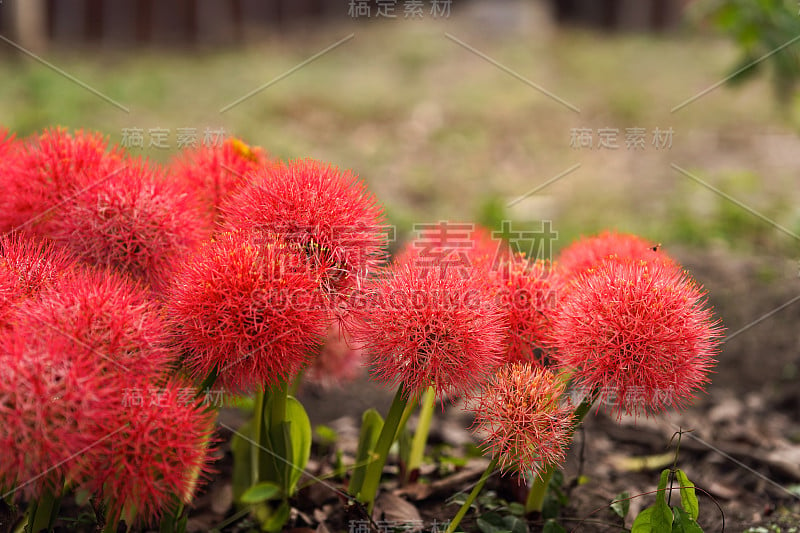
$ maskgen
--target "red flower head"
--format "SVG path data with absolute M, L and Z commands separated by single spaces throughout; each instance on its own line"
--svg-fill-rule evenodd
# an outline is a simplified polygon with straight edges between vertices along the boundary
M 328 333 L 322 348 L 305 371 L 304 379 L 308 381 L 325 387 L 340 386 L 345 383 L 353 381 L 361 372 L 364 359 L 363 351 L 357 347 L 353 346 L 349 335 L 338 321 L 334 321 L 328 329 Z
M 183 266 L 177 275 L 167 303 L 168 313 L 177 333 L 177 343 L 193 376 L 201 380 L 214 371 L 218 372 L 218 382 L 234 392 L 249 392 L 291 377 L 306 363 L 322 339 L 330 320 L 327 306 L 317 301 L 319 276 L 308 268 L 305 258 L 279 238 L 239 232 L 231 234 L 222 234 L 216 241 L 205 246 Z
M 496 294 L 506 314 L 509 327 L 509 334 L 506 361 L 511 362 L 525 362 L 540 366 L 549 363 L 549 344 L 551 328 L 551 316 L 555 309 L 559 287 L 557 278 L 551 275 L 550 264 L 540 260 L 528 261 L 523 255 L 515 255 L 510 261 L 506 261 L 496 270 L 490 271 L 489 277 L 494 283 Z
M 565 384 L 548 370 L 521 363 L 513 363 L 500 368 L 476 398 L 474 410 L 476 417 L 472 428 L 486 432 L 484 446 L 494 454 L 499 455 L 502 471 L 516 471 L 522 477 L 528 474 L 540 477 L 547 465 L 558 465 L 563 462 L 570 439 L 573 416 L 571 406 L 561 400 Z
M 250 175 L 266 164 L 266 156 L 261 148 L 249 146 L 237 138 L 228 138 L 220 145 L 203 146 L 197 149 L 185 151 L 172 161 L 168 169 L 169 173 L 188 185 L 201 200 L 210 217 L 210 222 L 215 222 L 218 216 L 217 212 L 223 200 L 250 181 Z
M 354 338 L 363 345 L 370 356 L 372 368 L 379 379 L 394 386 L 402 384 L 406 393 L 413 395 L 433 385 L 438 395 L 463 392 L 477 385 L 502 362 L 506 324 L 503 320 L 502 311 L 492 296 L 491 288 L 481 275 L 464 276 L 457 268 L 424 267 L 411 263 L 396 263 L 383 278 L 368 282 L 366 300 L 353 305 L 354 321 L 352 330 Z
M 196 246 L 205 233 L 205 225 L 201 215 L 188 190 L 164 181 L 159 168 L 135 159 L 128 159 L 118 163 L 109 178 L 98 181 L 59 208 L 57 218 L 51 222 L 53 238 L 89 264 L 112 268 L 146 284 L 156 292 L 162 292 L 172 274 L 172 265 L 185 254 Z
M 4 456 L 0 464 L 0 487 L 11 488 L 27 497 L 38 497 L 44 489 L 62 490 L 65 478 L 71 480 L 82 479 L 87 473 L 86 461 L 94 454 L 98 443 L 113 437 L 121 424 L 114 426 L 119 395 L 118 383 L 108 377 L 109 365 L 91 350 L 60 335 L 41 334 L 41 329 L 17 327 L 0 338 L 0 447 Z
M 71 134 L 62 128 L 53 128 L 31 139 L 11 155 L 0 171 L 0 189 L 3 193 L 0 197 L 0 231 L 5 232 L 18 227 L 36 226 L 54 217 L 53 209 L 83 187 L 89 186 L 109 173 L 109 165 L 122 157 L 117 151 L 110 151 L 104 138 L 99 134 L 80 131 Z
M 490 270 L 498 266 L 506 246 L 501 239 L 493 238 L 489 230 L 471 223 L 440 221 L 436 223 L 422 224 L 415 226 L 418 237 L 407 243 L 404 249 L 397 256 L 396 262 L 414 262 L 422 268 L 434 267 L 459 268 L 468 271 L 474 268 Z
M 75 261 L 63 251 L 46 242 L 16 234 L 0 236 L 0 329 L 10 326 L 20 304 L 29 299 L 37 298 L 41 291 L 46 290 L 59 280 L 75 271 Z
M 583 272 L 595 266 L 608 256 L 613 255 L 622 258 L 629 258 L 635 260 L 656 260 L 660 261 L 669 260 L 668 256 L 658 251 L 658 246 L 635 235 L 605 231 L 596 236 L 580 239 L 561 251 L 558 258 L 557 265 L 559 273 L 564 277 L 564 281 L 568 282 L 578 277 Z
M 314 264 L 323 272 L 322 287 L 329 294 L 337 294 L 360 284 L 370 270 L 383 261 L 387 236 L 382 209 L 357 177 L 348 172 L 341 173 L 337 168 L 308 159 L 271 165 L 264 168 L 251 183 L 244 186 L 223 205 L 224 218 L 229 229 L 251 229 L 279 234 L 288 242 L 297 244 Z
M 679 266 L 667 261 L 649 261 L 612 257 L 579 276 L 563 299 L 553 319 L 553 335 L 558 363 L 573 374 L 574 381 L 579 390 L 594 392 L 619 416 L 623 413 L 658 412 L 669 406 L 682 407 L 709 381 L 707 375 L 718 349 L 721 329 L 707 307 L 704 293 Z
M 124 518 L 129 524 L 135 520 L 146 523 L 153 523 L 178 503 L 190 504 L 199 484 L 205 481 L 211 469 L 215 413 L 194 400 L 195 389 L 179 382 L 168 382 L 163 388 L 135 387 L 123 390 L 118 412 L 112 427 L 124 427 L 112 438 L 99 444 L 92 464 L 95 475 L 85 484 L 92 492 L 102 494 L 108 504 L 108 516 L 113 519 Z
M 51 287 L 60 280 L 76 271 L 76 261 L 71 255 L 47 241 L 15 233 L 10 235 L 0 236 L 0 269 L 10 272 L 15 281 L 15 285 L 21 294 L 28 298 L 36 297 L 41 291 Z
M 31 330 L 38 330 L 47 335 L 62 335 L 94 352 L 108 363 L 124 379 L 130 379 L 134 375 L 139 379 L 157 379 L 167 371 L 174 358 L 173 352 L 167 348 L 165 327 L 159 308 L 144 289 L 115 274 L 91 271 L 81 271 L 63 279 L 52 288 L 41 293 L 40 298 L 28 302 L 20 307 L 20 320 L 29 323 Z

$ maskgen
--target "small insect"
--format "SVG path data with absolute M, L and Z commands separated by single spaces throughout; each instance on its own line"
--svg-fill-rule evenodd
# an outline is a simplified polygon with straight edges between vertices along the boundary
M 662 245 L 661 243 L 658 243 L 650 249 L 652 249 L 652 251 L 657 252 L 659 251 Z

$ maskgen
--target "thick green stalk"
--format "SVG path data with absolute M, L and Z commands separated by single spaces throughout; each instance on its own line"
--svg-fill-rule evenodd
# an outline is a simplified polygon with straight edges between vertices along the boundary
M 262 444 L 264 431 L 264 409 L 267 396 L 264 391 L 258 391 L 255 396 L 252 429 L 253 433 L 252 436 L 253 443 L 251 447 L 251 485 L 255 485 L 260 481 L 262 481 L 260 472 L 261 470 L 260 459 L 262 451 L 258 446 Z
M 274 467 L 274 471 L 279 477 L 278 482 L 286 491 L 288 496 L 288 483 L 292 461 L 287 455 L 292 446 L 287 439 L 287 434 L 284 427 L 286 423 L 286 407 L 288 400 L 288 384 L 279 381 L 271 390 L 268 401 L 269 411 L 269 426 L 265 428 L 269 441 L 260 444 L 274 453 L 270 454 L 262 450 L 262 460 L 272 460 Z
M 358 497 L 363 503 L 367 504 L 369 512 L 371 513 L 374 502 L 380 482 L 382 472 L 391 446 L 394 441 L 403 421 L 408 415 L 404 416 L 408 400 L 401 385 L 397 391 L 386 417 L 374 451 L 373 460 L 367 465 L 366 472 Z
M 435 402 L 435 389 L 432 387 L 428 387 L 422 396 L 418 424 L 412 442 L 408 463 L 406 466 L 406 482 L 413 471 L 421 465 L 424 454 L 425 447 L 427 443 Z
M 30 531 L 37 532 L 44 530 L 50 532 L 57 517 L 60 504 L 60 496 L 56 496 L 51 490 L 45 489 L 40 497 L 33 505 L 28 522 L 30 527 Z
M 453 533 L 482 490 L 489 477 L 494 471 L 499 461 L 499 456 L 497 453 L 491 461 L 475 486 L 468 496 L 466 500 L 452 520 L 449 524 L 446 533 Z
M 530 490 L 526 501 L 525 508 L 526 513 L 537 512 L 541 512 L 543 507 L 544 500 L 550 480 L 557 469 L 555 465 L 549 463 L 539 477 L 536 477 Z M 573 423 L 570 429 L 568 437 L 570 441 L 575 431 L 591 408 L 598 396 L 598 391 L 595 391 L 584 399 L 575 409 L 573 413 Z

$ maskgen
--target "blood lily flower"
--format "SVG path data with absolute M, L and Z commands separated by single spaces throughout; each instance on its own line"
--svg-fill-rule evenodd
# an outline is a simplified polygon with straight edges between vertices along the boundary
M 506 325 L 501 308 L 493 298 L 490 285 L 481 275 L 464 276 L 458 269 L 442 267 L 423 267 L 413 261 L 393 264 L 382 277 L 368 282 L 365 302 L 353 309 L 354 323 L 352 330 L 354 337 L 367 351 L 376 377 L 394 386 L 401 385 L 409 395 L 418 394 L 431 385 L 438 395 L 463 392 L 481 383 L 502 361 Z
M 360 285 L 370 271 L 383 262 L 387 233 L 382 209 L 360 180 L 348 171 L 342 172 L 335 167 L 309 159 L 268 165 L 226 202 L 222 208 L 227 229 L 254 230 L 281 235 L 286 242 L 297 244 L 310 261 L 322 272 L 322 287 L 325 292 L 332 295 L 340 294 Z
M 325 388 L 341 386 L 356 379 L 362 372 L 364 360 L 363 350 L 353 344 L 349 334 L 337 319 L 330 326 L 323 345 L 319 351 L 305 371 L 303 376 L 306 381 L 320 385 Z
M 540 476 L 546 468 L 563 463 L 568 445 L 571 438 L 573 413 L 572 406 L 562 398 L 565 387 L 564 380 L 557 377 L 549 370 L 522 363 L 511 363 L 500 368 L 472 401 L 475 418 L 473 429 L 485 433 L 484 446 L 498 459 L 502 470 L 517 472 L 521 477 Z
M 292 377 L 308 362 L 311 354 L 321 343 L 330 320 L 328 308 L 316 299 L 319 289 L 319 275 L 308 266 L 304 257 L 279 237 L 244 232 L 222 234 L 213 242 L 204 246 L 179 270 L 169 294 L 167 305 L 168 316 L 175 329 L 177 346 L 184 355 L 184 361 L 194 377 L 202 380 L 215 371 L 220 383 L 235 392 L 251 392 Z
M 110 365 L 93 351 L 61 335 L 40 335 L 40 330 L 17 326 L 3 335 L 0 342 L 0 447 L 3 451 L 3 459 L 0 463 L 0 487 L 16 487 L 15 493 L 31 498 L 39 497 L 45 490 L 55 491 L 63 488 L 64 480 L 81 480 L 91 473 L 87 463 L 94 453 L 97 442 L 110 438 L 117 429 L 115 405 L 119 398 L 119 383 L 109 376 Z
M 0 166 L 0 189 L 3 193 L 0 197 L 0 231 L 6 232 L 16 228 L 37 229 L 55 217 L 54 209 L 76 192 L 107 176 L 110 171 L 109 165 L 123 157 L 116 149 L 109 149 L 107 142 L 100 134 L 78 131 L 71 133 L 62 128 L 53 128 L 26 140 L 18 149 L 7 155 L 7 159 Z
M 173 160 L 167 169 L 167 173 L 193 190 L 201 202 L 205 211 L 209 214 L 211 223 L 217 222 L 219 217 L 218 210 L 223 201 L 251 180 L 251 175 L 266 164 L 267 160 L 264 152 L 261 148 L 250 146 L 235 138 L 229 138 L 219 145 L 204 145 L 198 149 L 186 150 Z
M 60 335 L 93 351 L 111 365 L 121 379 L 129 379 L 133 374 L 139 379 L 151 379 L 155 381 L 168 371 L 175 358 L 173 351 L 167 347 L 166 327 L 157 304 L 142 287 L 112 272 L 101 272 L 87 269 L 75 272 L 41 293 L 39 298 L 27 302 L 19 307 L 19 321 L 28 324 L 31 330 L 40 330 L 46 335 Z
M 119 408 L 114 424 L 122 429 L 117 431 L 112 438 L 97 444 L 92 466 L 96 475 L 84 485 L 107 502 L 107 518 L 114 522 L 123 517 L 129 524 L 135 521 L 153 524 L 166 513 L 174 512 L 173 505 L 190 504 L 198 487 L 211 473 L 215 411 L 207 409 L 194 398 L 195 388 L 177 381 L 171 381 L 159 388 L 147 385 L 125 389 L 117 404 Z
M 595 236 L 582 238 L 564 249 L 558 256 L 557 265 L 559 274 L 568 282 L 587 270 L 595 266 L 610 255 L 637 260 L 669 260 L 668 256 L 659 250 L 659 246 L 635 235 L 608 231 L 605 231 Z
M 573 285 L 561 302 L 553 320 L 553 335 L 557 362 L 564 370 L 571 372 L 575 385 L 587 394 L 595 394 L 618 415 L 625 414 L 656 413 L 668 407 L 684 407 L 708 381 L 708 373 L 718 352 L 721 329 L 707 306 L 704 292 L 680 267 L 671 262 L 611 257 L 586 271 L 573 281 Z
M 172 273 L 172 266 L 183 256 L 192 250 L 207 233 L 207 227 L 188 189 L 165 181 L 158 167 L 137 159 L 127 159 L 116 163 L 109 179 L 99 177 L 93 186 L 81 192 L 58 209 L 58 217 L 51 222 L 51 234 L 55 241 L 63 245 L 81 259 L 92 265 L 112 268 L 142 282 L 159 294 L 164 290 Z

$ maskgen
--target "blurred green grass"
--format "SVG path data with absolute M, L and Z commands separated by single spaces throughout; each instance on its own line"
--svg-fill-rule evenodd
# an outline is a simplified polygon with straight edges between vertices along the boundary
M 416 223 L 446 219 L 494 224 L 509 218 L 525 228 L 549 218 L 560 235 L 557 248 L 582 235 L 609 228 L 640 233 L 657 242 L 710 246 L 718 243 L 747 251 L 796 252 L 798 241 L 672 169 L 673 162 L 792 231 L 800 232 L 797 178 L 800 168 L 798 124 L 774 102 L 766 79 L 734 90 L 722 86 L 675 113 L 672 108 L 723 78 L 738 51 L 726 41 L 688 32 L 656 37 L 636 34 L 608 36 L 580 30 L 485 32 L 473 22 L 455 17 L 445 22 L 380 24 L 376 22 L 287 35 L 241 49 L 203 50 L 190 53 L 164 50 L 47 52 L 43 55 L 60 68 L 130 109 L 128 114 L 28 57 L 4 55 L 0 61 L 0 123 L 22 137 L 52 125 L 98 130 L 120 143 L 124 127 L 145 129 L 169 128 L 171 148 L 131 151 L 165 163 L 177 150 L 175 136 L 177 128 L 196 128 L 201 139 L 205 128 L 221 128 L 282 158 L 315 157 L 355 171 L 369 184 L 404 237 Z M 619 128 L 619 150 L 576 149 L 569 146 L 571 128 Z M 649 142 L 645 150 L 626 150 L 623 131 L 631 127 L 674 129 L 673 147 L 657 151 Z M 577 114 L 445 37 L 446 31 L 579 108 Z M 222 114 L 220 109 L 285 72 L 352 31 L 356 37 Z M 513 207 L 507 205 L 577 163 L 582 166 Z

